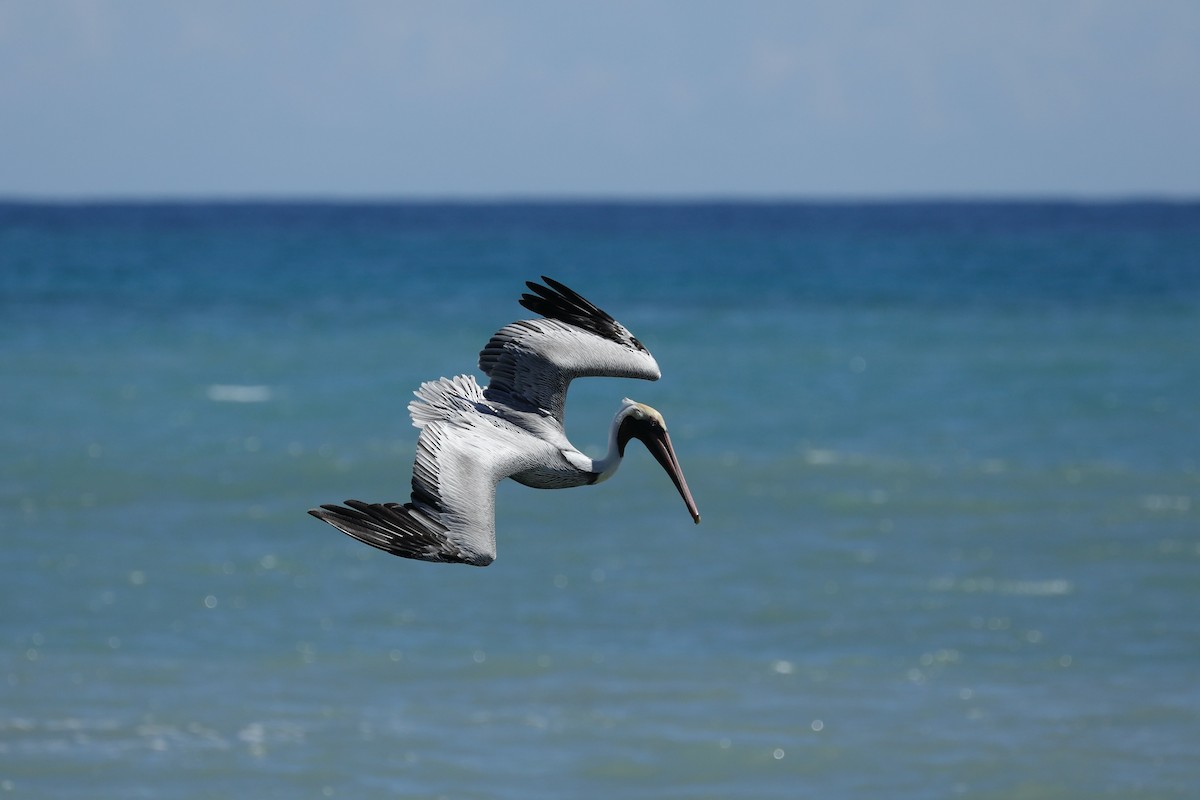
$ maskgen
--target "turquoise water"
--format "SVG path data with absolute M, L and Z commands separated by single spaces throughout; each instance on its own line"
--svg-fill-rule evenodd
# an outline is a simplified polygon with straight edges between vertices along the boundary
M 0 791 L 13 797 L 886 798 L 1186 798 L 1200 785 L 1200 206 L 1193 204 L 1016 204 L 0 205 L 0 499 L 4 578 L 0 587 Z M 303 513 L 318 502 L 405 500 L 415 436 L 404 407 L 421 380 L 469 371 L 491 332 L 525 313 L 516 302 L 525 280 L 546 273 L 567 283 L 626 323 L 660 361 L 662 381 L 581 380 L 572 389 L 567 431 L 595 453 L 624 395 L 663 410 L 704 522 L 694 526 L 665 474 L 637 449 L 614 479 L 597 487 L 545 493 L 506 483 L 498 494 L 498 562 L 484 569 L 399 560 L 356 543 Z

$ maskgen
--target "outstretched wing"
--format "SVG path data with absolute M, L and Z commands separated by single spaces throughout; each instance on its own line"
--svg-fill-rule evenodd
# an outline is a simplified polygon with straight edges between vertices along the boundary
M 523 294 L 520 303 L 546 319 L 513 322 L 495 333 L 480 354 L 479 367 L 490 379 L 484 395 L 520 410 L 534 410 L 550 414 L 562 423 L 567 389 L 574 378 L 588 376 L 624 377 L 657 380 L 661 374 L 655 359 L 627 329 L 608 314 L 563 284 L 543 276 L 544 285 L 526 282 L 532 294 Z
M 544 456 L 540 448 L 552 448 L 499 419 L 482 415 L 463 414 L 447 420 L 425 422 L 420 432 L 413 471 L 411 500 L 407 503 L 370 504 L 348 499 L 344 506 L 326 505 L 308 512 L 362 542 L 398 556 L 436 562 L 451 562 L 487 566 L 496 556 L 494 511 L 496 487 L 500 480 L 522 470 Z

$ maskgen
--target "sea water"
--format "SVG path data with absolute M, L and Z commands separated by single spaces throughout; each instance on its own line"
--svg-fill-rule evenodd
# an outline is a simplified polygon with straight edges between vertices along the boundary
M 6 204 L 0 219 L 0 795 L 34 798 L 386 797 L 509 798 L 1185 798 L 1200 788 L 1200 205 L 1184 203 L 667 204 Z M 475 371 L 477 352 L 496 328 L 528 314 L 516 302 L 525 281 L 546 274 L 565 282 L 625 323 L 659 360 L 661 381 L 578 380 L 568 402 L 568 434 L 597 456 L 624 395 L 662 410 L 704 520 L 695 527 L 665 474 L 634 444 L 616 477 L 597 487 L 549 492 L 502 483 L 497 500 L 498 561 L 486 569 L 401 560 L 359 544 L 304 514 L 321 502 L 406 500 L 415 436 L 404 407 L 421 380 Z

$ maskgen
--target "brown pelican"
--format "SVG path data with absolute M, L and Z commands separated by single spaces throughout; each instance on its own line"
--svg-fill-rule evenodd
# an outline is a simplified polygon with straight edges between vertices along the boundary
M 491 381 L 482 388 L 470 374 L 423 383 L 408 406 L 415 427 L 420 428 L 409 503 L 370 504 L 355 500 L 308 511 L 355 539 L 400 557 L 486 566 L 495 559 L 495 495 L 498 482 L 507 477 L 534 488 L 563 488 L 600 483 L 616 472 L 631 438 L 642 441 L 670 476 L 696 523 L 700 516 L 676 456 L 662 415 L 652 407 L 626 399 L 612 422 L 607 455 L 592 460 L 568 441 L 563 424 L 565 401 L 570 380 L 588 375 L 658 380 L 661 371 L 652 355 L 623 325 L 565 285 L 543 276 L 544 285 L 526 282 L 533 294 L 522 294 L 521 305 L 545 318 L 513 322 L 495 333 L 479 355 L 479 368 Z

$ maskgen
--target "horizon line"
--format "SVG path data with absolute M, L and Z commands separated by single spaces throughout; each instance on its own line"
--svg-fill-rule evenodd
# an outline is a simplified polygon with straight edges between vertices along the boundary
M 713 192 L 709 193 L 508 192 L 386 194 L 335 192 L 119 193 L 42 194 L 38 193 L 0 192 L 0 205 L 34 205 L 55 206 L 84 205 L 781 205 L 1002 204 L 1126 205 L 1141 204 L 1200 204 L 1200 193 L 1150 192 L 1078 193 L 1062 192 L 983 192 L 973 193 L 943 192 L 831 194 Z

